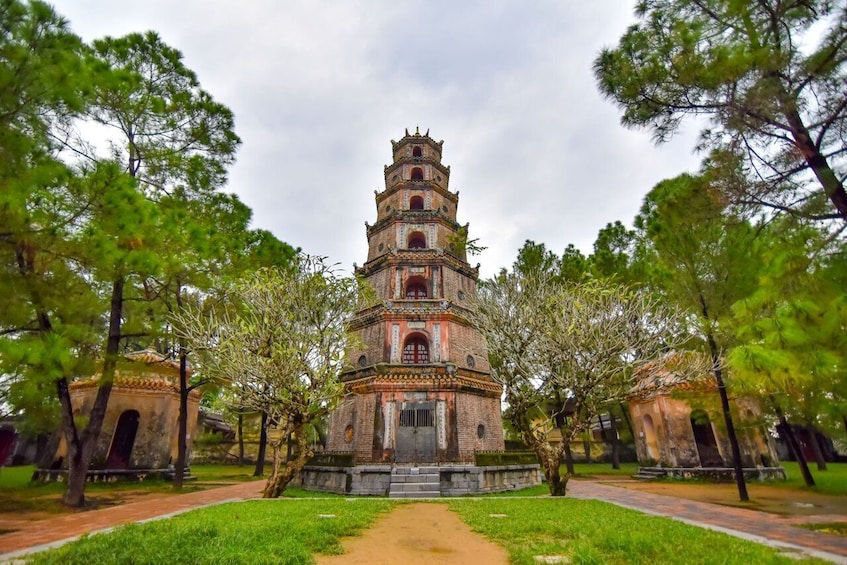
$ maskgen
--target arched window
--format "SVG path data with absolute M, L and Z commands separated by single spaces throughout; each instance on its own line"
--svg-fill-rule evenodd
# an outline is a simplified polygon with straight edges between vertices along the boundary
M 416 167 L 411 170 L 411 180 L 422 180 L 424 179 L 423 175 L 423 171 L 420 167 Z
M 424 210 L 424 200 L 421 196 L 417 195 L 410 198 L 410 210 Z
M 427 298 L 427 289 L 425 281 L 420 278 L 413 278 L 407 282 L 405 295 L 407 299 L 423 299 Z
M 423 233 L 419 232 L 413 232 L 409 237 L 408 245 L 408 249 L 425 249 L 427 246 L 426 242 L 426 238 Z
M 425 364 L 429 362 L 429 348 L 427 338 L 420 334 L 411 334 L 406 340 L 404 344 L 403 355 L 403 364 Z
M 414 146 L 413 149 L 412 153 L 413 157 L 421 157 L 422 155 L 422 151 L 420 146 Z

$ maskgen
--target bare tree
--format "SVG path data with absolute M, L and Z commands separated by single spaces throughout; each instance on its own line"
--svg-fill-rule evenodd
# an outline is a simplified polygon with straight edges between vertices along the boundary
M 300 256 L 295 271 L 262 269 L 240 281 L 232 290 L 236 308 L 228 312 L 208 314 L 195 310 L 177 318 L 175 324 L 192 349 L 200 354 L 199 370 L 206 376 L 227 382 L 237 390 L 244 406 L 266 413 L 274 430 L 268 441 L 273 453 L 273 468 L 264 491 L 265 498 L 277 498 L 313 454 L 307 438 L 307 427 L 324 417 L 334 408 L 345 391 L 339 377 L 351 337 L 346 332 L 345 322 L 368 294 L 357 279 L 341 277 L 320 258 Z M 284 447 L 287 438 L 295 437 L 297 448 L 296 458 L 289 461 Z
M 562 477 L 559 470 L 570 444 L 590 429 L 591 422 L 611 404 L 622 401 L 633 386 L 635 370 L 658 358 L 678 343 L 683 335 L 683 318 L 652 296 L 625 286 L 598 281 L 567 285 L 553 284 L 541 274 L 524 275 L 501 273 L 498 277 L 481 285 L 474 307 L 474 323 L 486 338 L 493 377 L 503 385 L 512 424 L 540 460 L 552 495 L 564 496 L 569 475 Z M 550 442 L 553 430 L 560 432 L 561 442 Z M 673 367 L 677 375 L 691 372 L 682 367 Z

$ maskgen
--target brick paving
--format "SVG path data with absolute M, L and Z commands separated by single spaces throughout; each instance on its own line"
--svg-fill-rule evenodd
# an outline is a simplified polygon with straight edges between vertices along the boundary
M 569 496 L 577 498 L 594 498 L 652 514 L 666 516 L 699 526 L 713 529 L 787 550 L 799 551 L 838 563 L 847 564 L 847 538 L 800 528 L 793 525 L 799 523 L 847 521 L 847 508 L 842 515 L 787 517 L 745 509 L 700 502 L 617 487 L 586 480 L 571 480 L 568 485 Z M 230 501 L 259 498 L 265 481 L 255 481 L 186 494 L 138 501 L 108 508 L 65 515 L 33 522 L 25 529 L 0 535 L 0 563 L 6 563 L 25 553 L 50 547 L 91 532 L 100 531 L 124 524 L 165 517 L 199 507 Z
M 86 533 L 98 531 L 129 523 L 133 523 L 176 514 L 200 507 L 218 503 L 260 497 L 265 481 L 251 481 L 234 485 L 177 495 L 138 501 L 102 509 L 75 513 L 33 522 L 25 529 L 0 535 L 0 564 L 7 561 L 31 548 L 40 548 L 78 537 Z
M 847 507 L 844 514 L 820 516 L 789 517 L 740 508 L 695 501 L 612 486 L 584 480 L 573 480 L 568 482 L 568 495 L 577 498 L 593 498 L 649 513 L 673 518 L 692 524 L 717 530 L 777 547 L 802 552 L 839 563 L 847 563 L 847 537 L 808 530 L 794 525 L 800 523 L 847 522 Z

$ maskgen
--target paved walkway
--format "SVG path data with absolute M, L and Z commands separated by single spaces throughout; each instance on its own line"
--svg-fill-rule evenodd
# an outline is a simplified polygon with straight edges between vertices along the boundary
M 694 501 L 617 487 L 586 480 L 571 480 L 568 484 L 569 495 L 578 498 L 594 498 L 653 514 L 671 517 L 695 525 L 713 529 L 773 546 L 814 555 L 834 562 L 847 564 L 847 538 L 796 527 L 796 523 L 847 521 L 847 513 L 833 516 L 786 517 L 750 510 Z M 0 563 L 5 563 L 23 554 L 56 546 L 87 533 L 111 528 L 123 524 L 165 517 L 203 506 L 225 502 L 259 497 L 265 481 L 255 481 L 191 493 L 140 501 L 98 510 L 76 513 L 34 522 L 29 528 L 0 536 Z
M 585 480 L 570 480 L 568 484 L 568 495 L 577 498 L 594 498 L 652 514 L 670 517 L 687 523 L 720 531 L 769 545 L 795 551 L 799 551 L 838 563 L 847 563 L 847 538 L 841 536 L 808 530 L 794 525 L 801 523 L 847 521 L 847 507 L 842 515 L 789 517 L 745 509 L 695 501 L 607 485 Z

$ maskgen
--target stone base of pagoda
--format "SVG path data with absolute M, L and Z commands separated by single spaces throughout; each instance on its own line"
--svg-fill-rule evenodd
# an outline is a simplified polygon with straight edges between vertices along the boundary
M 308 465 L 301 471 L 300 484 L 304 489 L 322 492 L 356 495 L 388 496 L 392 491 L 392 483 L 398 480 L 407 481 L 419 475 L 415 471 L 432 476 L 437 475 L 437 496 L 458 496 L 513 491 L 540 484 L 543 479 L 538 464 L 486 466 L 455 464 L 443 464 L 432 467 L 400 467 L 388 464 L 380 465 L 361 465 L 346 467 Z
M 331 452 L 352 452 L 357 465 L 379 463 L 421 465 L 445 463 L 473 464 L 475 451 L 503 451 L 504 443 L 500 402 L 501 387 L 483 375 L 446 365 L 410 366 L 377 366 L 344 376 L 350 394 L 331 415 L 326 449 Z

